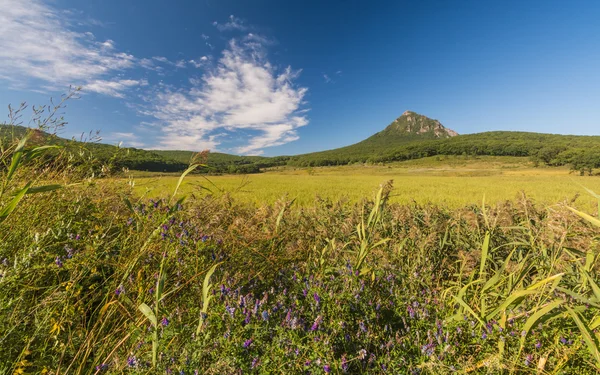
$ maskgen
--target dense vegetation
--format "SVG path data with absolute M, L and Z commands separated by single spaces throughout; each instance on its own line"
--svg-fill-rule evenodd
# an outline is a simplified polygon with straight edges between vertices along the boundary
M 0 364 L 0 373 L 87 374 L 130 374 L 153 373 L 205 374 L 278 373 L 430 374 L 463 373 L 564 373 L 595 374 L 600 368 L 600 255 L 597 232 L 600 220 L 564 205 L 539 208 L 526 199 L 493 207 L 475 205 L 456 210 L 433 206 L 388 204 L 392 183 L 383 184 L 374 199 L 351 205 L 317 199 L 311 208 L 297 209 L 285 199 L 269 206 L 254 206 L 233 201 L 228 197 L 196 196 L 186 200 L 175 192 L 169 197 L 151 200 L 136 197 L 128 188 L 94 183 L 93 179 L 74 185 L 80 177 L 70 173 L 68 152 L 57 155 L 63 168 L 39 168 L 36 164 L 49 149 L 29 144 L 35 134 L 31 133 L 3 147 L 0 156 Z
M 378 147 L 372 143 L 362 143 L 338 149 L 297 156 L 291 158 L 288 164 L 300 166 L 340 165 L 361 162 L 370 162 L 375 163 L 407 160 L 439 155 L 479 155 L 528 157 L 539 164 L 555 166 L 570 165 L 574 170 L 588 172 L 592 169 L 600 167 L 600 136 L 572 136 L 535 133 L 498 131 L 464 135 L 443 139 L 414 141 L 394 146 Z
M 239 174 L 258 173 L 264 168 L 285 165 L 289 157 L 273 157 L 251 156 L 240 156 L 215 152 L 210 152 L 207 157 L 207 163 L 213 171 L 224 173 Z M 190 151 L 169 151 L 155 150 L 153 152 L 166 158 L 189 164 L 195 153 Z

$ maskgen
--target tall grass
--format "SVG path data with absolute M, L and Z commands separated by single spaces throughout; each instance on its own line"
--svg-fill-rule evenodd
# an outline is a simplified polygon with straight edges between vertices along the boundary
M 597 373 L 600 369 L 599 345 L 600 311 L 598 220 L 579 209 L 558 204 L 544 208 L 525 198 L 493 206 L 483 204 L 451 209 L 436 205 L 390 203 L 391 183 L 373 192 L 374 198 L 352 204 L 317 198 L 312 205 L 298 207 L 286 198 L 269 205 L 255 205 L 228 197 L 196 194 L 184 198 L 177 192 L 185 176 L 181 177 L 172 193 L 152 200 L 133 193 L 131 185 L 109 185 L 91 180 L 38 194 L 23 195 L 0 224 L 0 374 L 31 373 L 56 374 L 142 373 L 223 374 L 260 373 L 444 374 L 449 373 Z M 13 173 L 1 206 L 11 205 L 21 188 L 39 177 L 39 169 L 21 163 L 17 173 Z M 7 162 L 1 176 L 5 182 L 19 147 L 4 150 Z

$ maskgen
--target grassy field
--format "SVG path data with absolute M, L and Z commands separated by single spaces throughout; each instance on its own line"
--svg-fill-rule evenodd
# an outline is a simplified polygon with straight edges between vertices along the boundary
M 523 159 L 429 159 L 383 166 L 273 170 L 246 178 L 241 176 L 190 176 L 175 199 L 178 176 L 137 174 L 129 179 L 98 179 L 73 172 L 68 153 L 50 169 L 20 162 L 37 158 L 45 148 L 24 149 L 17 144 L 0 151 L 0 163 L 12 166 L 0 173 L 0 374 L 94 375 L 153 374 L 497 374 L 597 374 L 600 367 L 600 257 L 598 242 L 599 220 L 559 202 L 584 190 L 580 183 L 600 192 L 596 177 L 570 177 L 565 169 L 534 169 Z M 521 189 L 538 200 L 515 199 L 493 208 L 489 203 L 514 197 Z M 301 204 L 269 203 L 286 194 Z M 444 204 L 419 206 L 393 203 L 412 200 Z M 317 193 L 331 200 L 332 204 L 310 204 Z M 336 199 L 345 196 L 355 203 L 336 204 Z M 479 205 L 485 193 L 488 205 Z M 219 194 L 205 194 L 208 187 Z
M 484 198 L 488 205 L 521 197 L 521 191 L 535 201 L 546 205 L 574 199 L 577 193 L 583 195 L 576 201 L 579 206 L 586 209 L 595 209 L 595 200 L 587 195 L 581 185 L 600 192 L 600 178 L 571 174 L 567 168 L 534 168 L 523 158 L 499 157 L 481 157 L 469 160 L 459 157 L 449 157 L 442 159 L 433 157 L 382 166 L 357 166 L 306 168 L 281 168 L 254 175 L 192 176 L 186 179 L 181 188 L 182 194 L 228 194 L 240 200 L 253 202 L 257 204 L 272 203 L 283 197 L 294 199 L 299 206 L 311 206 L 317 196 L 335 201 L 342 199 L 355 202 L 366 196 L 371 196 L 379 185 L 389 180 L 394 180 L 394 190 L 391 197 L 392 202 L 402 203 L 439 204 L 454 208 L 481 203 Z M 156 197 L 172 191 L 178 180 L 179 175 L 138 174 L 133 176 L 136 192 L 151 197 Z

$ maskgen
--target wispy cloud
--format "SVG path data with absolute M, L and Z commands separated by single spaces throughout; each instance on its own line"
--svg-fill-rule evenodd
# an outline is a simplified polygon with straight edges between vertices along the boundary
M 219 146 L 225 137 L 223 133 L 231 135 L 236 131 L 244 130 L 254 134 L 242 145 L 236 146 L 233 151 L 245 154 L 261 154 L 264 148 L 285 144 L 299 138 L 296 129 L 307 124 L 306 111 L 302 109 L 306 88 L 298 87 L 293 83 L 300 73 L 288 67 L 282 70 L 276 69 L 267 58 L 267 51 L 254 40 L 250 42 L 245 38 L 241 40 L 232 40 L 213 70 L 206 72 L 201 79 L 192 79 L 190 87 L 184 90 L 171 88 L 158 92 L 152 100 L 153 108 L 146 113 L 155 117 L 162 126 L 162 133 L 157 148 L 168 149 L 174 148 L 196 150 L 207 148 L 214 149 Z
M 205 66 L 209 63 L 210 59 L 208 56 L 203 56 L 198 59 L 194 60 L 190 60 L 187 62 L 193 66 L 193 67 L 197 68 L 201 68 Z
M 139 136 L 132 132 L 112 132 L 108 136 L 104 138 L 106 141 L 113 142 L 129 147 L 142 148 L 146 146 L 143 142 L 139 141 Z
M 130 146 L 139 147 L 151 144 L 157 148 L 199 150 L 221 148 L 225 146 L 224 150 L 247 154 L 261 154 L 264 148 L 281 145 L 298 139 L 297 129 L 308 123 L 304 99 L 307 89 L 295 84 L 300 71 L 282 67 L 269 61 L 267 49 L 275 44 L 271 39 L 245 31 L 253 28 L 232 15 L 225 24 L 215 23 L 217 30 L 243 32 L 241 36 L 230 40 L 218 60 L 209 56 L 172 60 L 163 56 L 141 58 L 119 51 L 118 40 L 97 40 L 93 33 L 75 31 L 68 12 L 56 10 L 41 0 L 0 0 L 0 81 L 7 82 L 10 87 L 31 90 L 64 91 L 69 85 L 82 86 L 84 91 L 119 98 L 127 98 L 123 104 L 141 115 L 151 117 L 153 128 L 142 134 L 123 132 L 112 133 L 107 139 L 117 141 L 122 140 Z M 161 81 L 152 83 L 133 74 L 145 70 L 155 71 L 163 77 L 167 71 L 192 67 L 199 68 L 182 87 L 178 80 L 177 87 Z M 208 43 L 210 37 L 202 34 L 200 41 Z M 143 104 L 133 96 L 134 92 L 144 99 Z
M 48 6 L 37 0 L 24 1 L 20 0 L 1 0 L 0 25 L 0 78 L 17 87 L 23 88 L 43 85 L 63 89 L 70 85 L 93 85 L 91 90 L 108 95 L 120 97 L 124 91 L 133 86 L 130 82 L 116 82 L 114 76 L 120 71 L 134 67 L 137 63 L 134 56 L 117 51 L 113 40 L 97 41 L 92 33 L 81 33 L 70 30 L 67 15 Z M 106 88 L 112 85 L 112 89 Z
M 218 23 L 217 21 L 213 22 L 213 26 L 214 26 L 220 31 L 229 31 L 233 30 L 246 31 L 250 28 L 244 23 L 244 21 L 237 17 L 233 15 L 230 15 L 229 20 L 225 23 Z
M 332 80 L 327 74 L 323 74 L 323 76 L 325 83 L 331 83 L 332 81 Z
M 84 91 L 94 92 L 114 97 L 123 98 L 124 96 L 123 92 L 132 87 L 137 86 L 145 86 L 149 83 L 145 80 L 118 79 L 116 80 L 96 80 L 90 82 L 84 86 Z

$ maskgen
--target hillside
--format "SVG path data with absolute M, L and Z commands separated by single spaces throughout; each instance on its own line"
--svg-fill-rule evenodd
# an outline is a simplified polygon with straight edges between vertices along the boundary
M 92 168 L 111 164 L 115 170 L 125 169 L 156 172 L 180 172 L 186 169 L 195 153 L 190 151 L 176 151 L 146 150 L 134 148 L 120 148 L 112 145 L 90 142 L 83 142 L 62 138 L 55 135 L 36 130 L 36 133 L 32 139 L 32 144 L 51 144 L 63 146 L 82 159 L 78 164 L 82 164 L 93 159 Z M 209 153 L 205 162 L 209 166 L 201 171 L 212 173 L 259 173 L 260 169 L 277 165 L 284 165 L 288 158 L 284 157 L 274 158 L 255 156 L 240 156 L 221 153 Z M 0 142 L 6 142 L 10 139 L 23 137 L 29 128 L 20 126 L 0 124 Z M 81 154 L 82 150 L 88 151 Z

